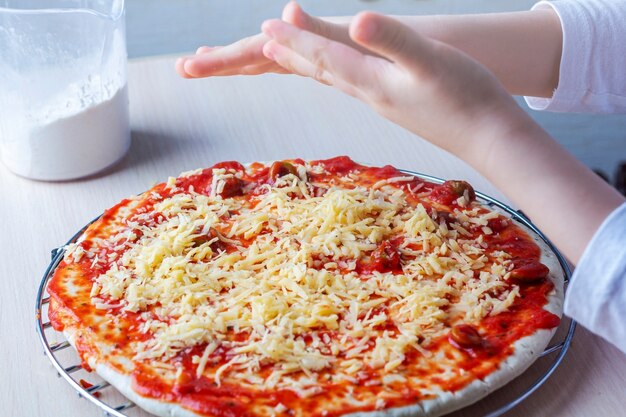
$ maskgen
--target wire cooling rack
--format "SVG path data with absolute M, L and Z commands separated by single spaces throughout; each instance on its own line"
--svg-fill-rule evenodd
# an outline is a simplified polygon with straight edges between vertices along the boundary
M 94 373 L 89 373 L 82 368 L 80 359 L 62 333 L 56 332 L 47 318 L 50 299 L 47 292 L 47 286 L 56 268 L 63 258 L 66 246 L 77 241 L 84 231 L 96 218 L 75 234 L 63 247 L 52 250 L 51 261 L 44 274 L 37 293 L 35 317 L 36 321 L 36 329 L 45 354 L 50 360 L 58 375 L 67 381 L 77 393 L 79 397 L 86 399 L 101 409 L 105 416 L 124 417 L 134 417 L 142 413 L 136 405 L 124 397 L 112 386 Z M 538 375 L 511 399 L 487 413 L 484 417 L 495 417 L 503 415 L 518 405 L 544 384 L 562 362 L 570 346 L 577 323 L 570 319 L 568 324 L 564 318 L 550 345 L 540 354 L 540 358 L 548 357 L 549 361 Z M 556 255 L 565 277 L 565 285 L 569 282 L 571 271 L 565 259 L 549 240 L 532 223 L 522 212 L 514 209 L 480 192 L 476 192 L 478 201 L 501 212 L 530 229 L 540 237 Z M 406 173 L 434 183 L 443 183 L 442 179 L 410 171 L 402 170 Z

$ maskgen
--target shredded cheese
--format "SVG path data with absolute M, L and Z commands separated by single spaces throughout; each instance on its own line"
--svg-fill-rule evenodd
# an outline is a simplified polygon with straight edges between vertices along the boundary
M 167 185 L 174 193 L 158 202 L 152 211 L 161 217 L 145 213 L 137 215 L 143 222 L 127 220 L 128 230 L 110 238 L 110 246 L 124 248 L 122 256 L 109 258 L 110 268 L 95 280 L 91 295 L 95 308 L 108 309 L 121 306 L 124 311 L 140 313 L 143 320 L 142 331 L 151 335 L 146 342 L 136 344 L 136 360 L 166 361 L 185 349 L 206 343 L 203 353 L 193 358 L 198 378 L 208 372 L 218 385 L 226 381 L 295 390 L 301 396 L 315 395 L 320 371 L 334 367 L 333 381 L 351 380 L 366 366 L 385 373 L 384 384 L 402 381 L 401 369 L 408 351 L 414 350 L 427 355 L 428 342 L 448 332 L 447 322 L 452 316 L 471 321 L 506 310 L 519 294 L 519 289 L 504 285 L 509 264 L 506 253 L 486 254 L 481 238 L 472 240 L 469 228 L 474 225 L 488 230 L 487 221 L 494 215 L 473 207 L 464 196 L 459 199 L 458 221 L 449 225 L 441 222 L 421 204 L 410 205 L 400 186 L 414 177 L 399 177 L 377 182 L 372 188 L 355 185 L 350 177 L 335 185 L 310 183 L 305 172 L 286 175 L 248 199 L 220 197 L 226 180 L 239 174 L 223 169 L 214 169 L 209 196 L 175 189 L 176 179 L 170 179 Z M 364 275 L 357 273 L 358 262 L 368 259 L 384 240 L 402 236 L 398 249 L 403 261 L 401 273 L 379 272 Z M 229 359 L 218 367 L 209 366 L 209 358 L 219 349 L 230 352 Z M 268 363 L 273 371 L 263 379 L 255 373 Z M 71 255 L 78 262 L 85 252 L 73 246 Z M 386 323 L 392 323 L 396 330 L 387 330 Z M 309 167 L 311 171 L 320 172 L 320 167 Z

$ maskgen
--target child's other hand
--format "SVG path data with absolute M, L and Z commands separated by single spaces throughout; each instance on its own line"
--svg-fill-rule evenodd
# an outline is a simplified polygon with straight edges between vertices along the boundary
M 176 64 L 176 70 L 183 78 L 197 78 L 213 76 L 242 75 L 253 75 L 265 73 L 288 73 L 286 69 L 264 56 L 262 51 L 265 44 L 269 39 L 264 33 L 245 38 L 226 46 L 210 47 L 204 46 L 199 48 L 195 55 L 180 58 Z M 309 15 L 302 10 L 298 4 L 291 2 L 285 6 L 282 16 L 283 20 L 297 27 L 338 42 L 344 42 L 358 49 L 359 47 L 349 37 L 347 24 L 333 23 Z
M 263 53 L 288 71 L 310 77 L 339 89 L 369 104 L 382 115 L 443 148 L 467 159 L 474 150 L 483 155 L 490 144 L 478 142 L 485 127 L 493 128 L 496 123 L 506 129 L 529 121 L 527 117 L 492 74 L 476 61 L 453 47 L 419 35 L 415 31 L 394 19 L 370 12 L 362 12 L 354 18 L 349 29 L 350 38 L 370 54 L 364 53 L 346 44 L 302 29 L 280 20 L 266 21 L 261 28 L 270 40 L 263 48 Z M 494 135 L 483 135 L 490 140 Z M 471 135 L 473 144 L 467 144 Z

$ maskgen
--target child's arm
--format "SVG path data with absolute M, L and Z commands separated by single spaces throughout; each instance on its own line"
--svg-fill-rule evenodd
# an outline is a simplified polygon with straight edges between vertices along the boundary
M 558 82 L 559 67 L 562 40 L 559 19 L 551 9 L 524 12 L 449 16 L 400 16 L 396 18 L 420 34 L 445 42 L 467 53 L 494 73 L 511 94 L 529 95 L 540 97 L 550 97 Z M 259 34 L 224 47 L 210 48 L 204 47 L 199 49 L 198 54 L 180 60 L 177 66 L 180 75 L 188 77 L 199 77 L 241 74 L 258 74 L 268 72 L 285 72 L 285 70 L 263 56 L 262 47 L 268 40 L 265 35 Z M 367 53 L 372 52 L 363 49 L 351 39 L 348 33 L 350 18 L 332 18 L 327 21 L 307 15 L 296 3 L 290 3 L 285 8 L 282 19 L 301 28 L 342 43 Z
M 262 30 L 270 40 L 264 47 L 264 54 L 288 71 L 310 77 L 331 85 L 369 104 L 384 116 L 467 161 L 501 189 L 542 228 L 572 261 L 577 261 L 599 225 L 618 206 L 624 202 L 624 198 L 564 150 L 521 109 L 492 75 L 479 63 L 451 46 L 419 35 L 394 19 L 371 13 L 361 13 L 352 21 L 350 28 L 351 40 L 372 53 L 366 54 L 346 45 L 303 30 L 279 20 L 267 21 Z

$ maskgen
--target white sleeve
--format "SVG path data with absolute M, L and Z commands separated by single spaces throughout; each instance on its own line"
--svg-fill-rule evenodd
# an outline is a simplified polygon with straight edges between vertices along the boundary
M 606 219 L 595 234 L 585 251 L 574 272 L 566 293 L 564 310 L 566 314 L 588 329 L 604 338 L 626 353 L 626 202 Z
M 532 109 L 559 112 L 604 113 L 626 113 L 626 0 L 556 0 L 554 1 L 542 1 L 534 5 L 533 9 L 551 7 L 557 14 L 561 22 L 563 37 L 563 44 L 558 85 L 551 99 L 532 97 L 525 97 L 526 101 Z

